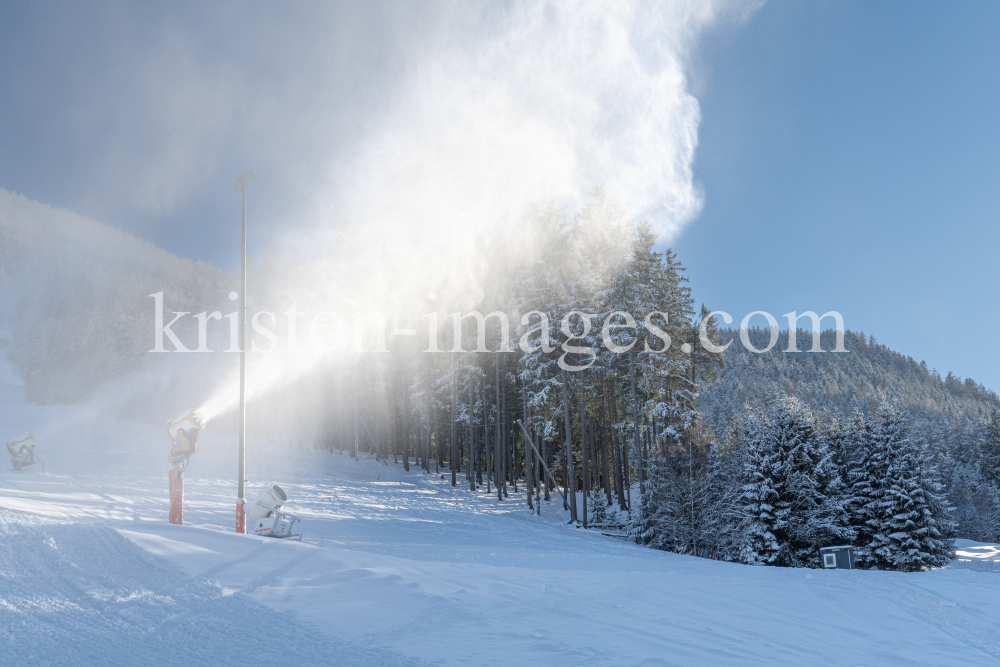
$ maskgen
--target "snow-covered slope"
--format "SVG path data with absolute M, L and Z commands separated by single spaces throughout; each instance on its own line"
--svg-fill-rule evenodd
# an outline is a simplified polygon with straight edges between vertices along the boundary
M 754 568 L 653 551 L 568 525 L 558 503 L 546 504 L 540 518 L 527 513 L 522 492 L 501 504 L 486 494 L 451 488 L 446 479 L 319 451 L 253 446 L 247 466 L 252 480 L 281 483 L 290 495 L 289 507 L 302 516 L 303 544 L 233 535 L 234 445 L 231 438 L 209 440 L 186 474 L 186 527 L 167 525 L 166 469 L 155 471 L 155 458 L 165 458 L 160 434 L 149 432 L 149 466 L 109 462 L 103 474 L 65 470 L 49 457 L 49 473 L 0 473 L 0 506 L 34 514 L 0 513 L 0 633 L 5 641 L 4 664 L 307 664 L 604 665 L 988 665 L 1000 661 L 1000 573 L 955 567 L 919 574 Z M 963 553 L 995 553 L 982 545 L 962 543 Z M 989 568 L 984 556 L 975 566 Z

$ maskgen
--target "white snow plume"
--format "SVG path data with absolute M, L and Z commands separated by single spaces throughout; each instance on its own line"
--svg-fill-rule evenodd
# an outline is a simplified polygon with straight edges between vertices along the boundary
M 551 198 L 562 204 L 579 203 L 594 185 L 601 185 L 635 216 L 649 216 L 655 230 L 668 241 L 700 210 L 701 197 L 693 183 L 691 165 L 697 143 L 699 103 L 686 89 L 685 62 L 697 33 L 715 17 L 717 4 L 702 2 L 651 3 L 645 2 L 563 3 L 516 3 L 506 10 L 468 13 L 447 25 L 415 67 L 405 95 L 381 120 L 378 131 L 364 144 L 355 159 L 333 167 L 334 197 L 329 211 L 346 218 L 420 229 L 428 235 L 467 236 L 462 230 L 502 224 L 523 213 L 529 203 Z
M 476 303 L 482 295 L 481 279 L 494 263 L 498 236 L 503 236 L 506 253 L 530 254 L 529 239 L 512 233 L 515 221 L 534 204 L 550 201 L 572 213 L 598 184 L 632 216 L 648 219 L 661 241 L 668 242 L 698 213 L 703 202 L 690 169 L 697 144 L 699 104 L 687 89 L 685 69 L 698 34 L 722 13 L 744 5 L 706 2 L 634 2 L 577 3 L 523 2 L 485 9 L 457 8 L 450 20 L 434 26 L 414 51 L 405 86 L 348 157 L 338 156 L 330 166 L 327 184 L 316 193 L 311 213 L 284 237 L 284 251 L 304 258 L 297 276 L 283 287 L 291 300 L 343 314 L 378 308 L 391 320 L 414 320 L 431 306 L 425 297 L 430 289 L 441 295 L 435 305 L 441 314 Z M 250 395 L 310 371 L 316 359 L 274 354 L 251 361 Z M 230 383 L 201 408 L 207 416 L 235 405 L 236 391 Z

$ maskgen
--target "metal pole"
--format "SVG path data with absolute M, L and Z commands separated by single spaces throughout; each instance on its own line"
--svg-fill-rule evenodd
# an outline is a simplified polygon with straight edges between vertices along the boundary
M 245 497 L 245 484 L 246 480 L 245 461 L 246 415 L 246 301 L 247 279 L 246 230 L 246 191 L 247 185 L 254 177 L 253 172 L 249 171 L 242 175 L 234 188 L 242 190 L 242 239 L 240 309 L 239 347 L 240 351 L 240 392 L 239 425 L 238 482 L 238 491 L 235 532 L 246 534 Z
M 242 192 L 242 242 L 241 265 L 240 332 L 239 338 L 240 352 L 240 405 L 239 428 L 238 481 L 238 500 L 241 506 L 245 503 L 245 483 L 246 479 L 245 464 L 245 443 L 246 431 L 245 427 L 246 413 L 245 396 L 246 374 L 246 301 L 247 278 L 246 263 L 246 183 L 244 182 Z M 237 521 L 237 532 L 246 533 L 245 516 L 241 511 L 243 521 Z

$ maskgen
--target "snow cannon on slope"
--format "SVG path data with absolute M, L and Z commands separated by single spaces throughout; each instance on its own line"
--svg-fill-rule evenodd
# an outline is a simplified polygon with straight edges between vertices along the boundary
M 296 538 L 301 542 L 301 534 L 292 534 L 292 528 L 295 522 L 299 521 L 298 517 L 283 511 L 282 507 L 287 500 L 287 495 L 278 485 L 273 484 L 268 487 L 258 496 L 253 504 L 248 504 L 246 508 L 246 517 L 253 534 L 278 538 Z
M 187 413 L 167 422 L 166 429 L 171 442 L 171 448 L 167 458 L 172 468 L 179 469 L 182 473 L 186 468 L 190 458 L 193 454 L 200 452 L 200 445 L 197 437 L 206 424 L 194 409 Z
M 40 463 L 44 473 L 44 462 L 36 456 L 34 451 L 37 443 L 31 433 L 27 433 L 6 443 L 7 448 L 11 456 L 11 465 L 13 472 L 25 470 L 36 463 Z
M 194 409 L 187 413 L 167 422 L 166 429 L 171 442 L 171 448 L 168 454 L 168 461 L 170 465 L 169 478 L 170 505 L 169 520 L 170 524 L 183 525 L 183 474 L 193 454 L 200 452 L 199 433 L 205 427 L 205 422 Z

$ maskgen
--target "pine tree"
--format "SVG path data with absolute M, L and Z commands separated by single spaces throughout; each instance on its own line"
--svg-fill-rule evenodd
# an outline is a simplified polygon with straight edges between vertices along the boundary
M 951 525 L 940 491 L 936 470 L 928 457 L 920 451 L 910 434 L 909 426 L 898 408 L 883 401 L 862 432 L 864 453 L 858 465 L 853 503 L 856 515 L 863 521 L 863 529 L 859 531 L 857 555 L 864 564 L 881 569 L 896 569 L 911 571 L 945 564 L 953 550 L 953 544 L 945 535 Z
M 670 479 L 666 464 L 662 459 L 654 459 L 650 461 L 645 494 L 641 497 L 637 510 L 632 514 L 627 525 L 627 530 L 637 543 L 663 550 L 671 550 L 673 534 L 673 519 L 678 507 L 671 500 L 669 491 Z
M 943 538 L 932 508 L 934 491 L 933 478 L 924 471 L 924 462 L 920 460 L 911 441 L 904 437 L 892 451 L 895 455 L 888 468 L 887 491 L 881 505 L 883 521 L 882 530 L 876 536 L 877 546 L 872 550 L 878 563 L 903 571 L 917 571 L 927 568 L 944 565 L 950 559 L 951 545 Z
M 981 542 L 1000 542 L 1000 490 L 995 483 L 986 481 L 974 465 L 966 463 L 955 466 L 950 474 L 948 501 L 953 508 L 952 517 L 956 524 L 962 527 L 962 537 Z
M 778 509 L 779 493 L 775 485 L 778 463 L 773 440 L 770 436 L 771 426 L 758 410 L 748 410 L 740 417 L 736 439 L 745 457 L 745 482 L 741 499 L 741 508 L 744 519 L 743 538 L 740 551 L 740 561 L 753 565 L 771 565 L 777 563 L 781 550 L 777 535 L 786 529 L 788 514 Z
M 994 409 L 990 415 L 989 421 L 985 424 L 984 433 L 979 445 L 980 472 L 985 480 L 1000 485 L 1000 410 Z
M 785 396 L 771 404 L 761 428 L 754 424 L 748 432 L 755 434 L 744 443 L 747 448 L 747 484 L 744 488 L 744 503 L 750 522 L 747 535 L 750 541 L 748 562 L 757 562 L 754 554 L 763 543 L 760 535 L 769 534 L 765 563 L 778 565 L 801 567 L 819 567 L 819 547 L 852 540 L 855 532 L 848 526 L 848 516 L 841 494 L 839 472 L 823 438 L 818 436 L 811 413 L 799 400 Z
M 602 489 L 593 489 L 591 493 L 589 505 L 592 511 L 589 521 L 591 526 L 600 528 L 605 526 L 609 523 L 611 516 L 608 510 L 609 505 L 601 490 Z

